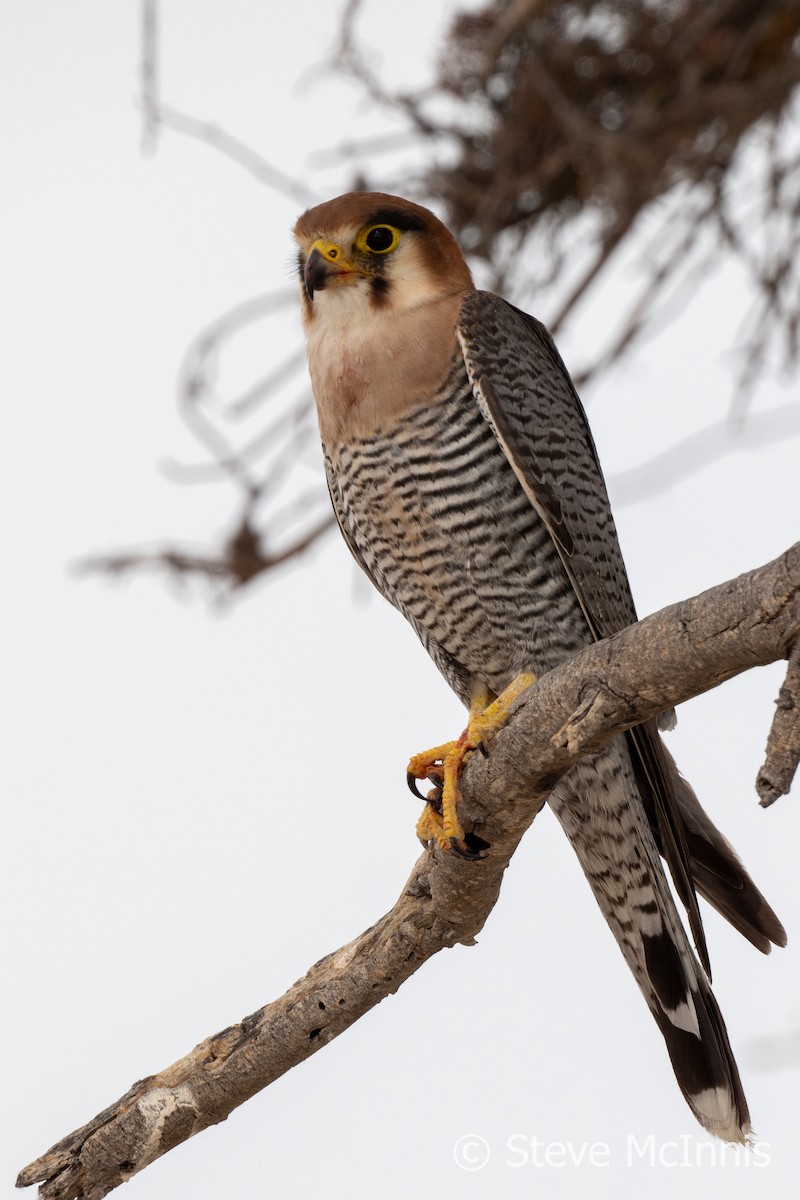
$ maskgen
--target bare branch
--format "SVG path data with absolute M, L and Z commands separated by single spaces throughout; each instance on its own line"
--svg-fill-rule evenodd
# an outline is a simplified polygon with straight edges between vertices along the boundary
M 304 183 L 293 178 L 273 165 L 254 149 L 217 124 L 206 122 L 163 103 L 160 97 L 158 70 L 158 0 L 141 0 L 140 19 L 141 23 L 139 77 L 140 83 L 139 104 L 142 114 L 141 150 L 151 154 L 156 152 L 159 128 L 164 127 L 191 138 L 203 142 L 246 169 L 258 181 L 302 204 L 314 204 L 318 198 Z
M 203 449 L 206 461 L 188 464 L 165 461 L 164 471 L 183 484 L 226 482 L 237 495 L 237 514 L 231 532 L 219 545 L 197 551 L 177 543 L 122 549 L 85 557 L 76 565 L 81 573 L 100 572 L 115 574 L 155 568 L 178 580 L 204 577 L 211 583 L 213 596 L 224 598 L 256 578 L 300 556 L 333 525 L 320 464 L 311 473 L 318 482 L 316 493 L 306 483 L 303 451 L 317 440 L 310 389 L 305 384 L 296 396 L 288 390 L 296 376 L 305 373 L 305 350 L 299 345 L 255 382 L 227 397 L 220 379 L 222 360 L 237 338 L 259 322 L 269 321 L 296 302 L 295 288 L 284 288 L 244 300 L 214 319 L 193 338 L 184 356 L 178 383 L 178 405 L 185 424 Z M 260 419 L 260 410 L 269 405 L 269 420 Z M 259 420 L 255 431 L 247 422 L 252 418 Z M 325 501 L 324 513 L 320 514 L 320 500 Z
M 382 106 L 394 108 L 404 113 L 417 131 L 430 138 L 444 136 L 446 132 L 424 114 L 420 101 L 421 97 L 409 92 L 389 93 L 382 85 L 368 63 L 370 56 L 361 52 L 356 33 L 356 25 L 359 14 L 364 5 L 364 0 L 347 0 L 342 17 L 340 41 L 333 59 L 336 67 L 345 71 L 360 82 L 371 99 Z
M 609 481 L 616 505 L 630 504 L 649 498 L 674 486 L 730 454 L 753 451 L 762 446 L 781 443 L 800 436 L 800 407 L 794 402 L 749 416 L 745 425 L 737 427 L 726 417 L 690 435 L 641 464 L 609 476 Z
M 190 138 L 203 142 L 246 169 L 256 180 L 302 205 L 312 205 L 320 199 L 305 183 L 290 176 L 272 164 L 250 146 L 214 122 L 206 122 L 171 106 L 160 104 L 155 117 L 159 124 Z
M 157 0 L 141 0 L 140 100 L 142 119 L 140 146 L 142 153 L 154 154 L 157 148 L 159 100 L 158 57 L 158 7 Z
M 768 807 L 789 791 L 800 761 L 800 642 L 796 642 L 790 652 L 786 678 L 778 697 L 776 712 L 768 739 L 766 762 L 757 776 L 756 786 L 763 807 Z
M 264 535 L 254 527 L 249 512 L 245 512 L 228 538 L 216 550 L 194 551 L 169 545 L 159 549 L 134 549 L 87 557 L 78 561 L 74 567 L 78 573 L 103 573 L 109 575 L 118 575 L 135 570 L 158 569 L 178 578 L 195 577 L 217 585 L 217 598 L 227 598 L 230 594 L 253 582 L 255 578 L 301 556 L 334 525 L 334 517 L 330 512 L 310 525 L 280 550 L 269 551 L 264 544 Z M 304 515 L 309 508 L 308 497 L 299 503 Z
M 315 965 L 283 997 L 205 1041 L 164 1071 L 134 1085 L 121 1099 L 20 1172 L 18 1187 L 41 1182 L 40 1195 L 48 1200 L 98 1199 L 195 1133 L 226 1118 L 233 1109 L 333 1039 L 398 987 L 440 948 L 473 941 L 497 900 L 504 871 L 520 840 L 559 778 L 583 754 L 600 750 L 614 735 L 750 668 L 792 655 L 789 676 L 761 775 L 787 789 L 800 742 L 797 665 L 800 642 L 800 542 L 774 562 L 652 616 L 580 654 L 547 674 L 522 697 L 511 724 L 496 737 L 489 758 L 473 755 L 463 775 L 464 815 L 490 849 L 479 863 L 428 850 L 418 860 L 393 909 L 359 937 Z

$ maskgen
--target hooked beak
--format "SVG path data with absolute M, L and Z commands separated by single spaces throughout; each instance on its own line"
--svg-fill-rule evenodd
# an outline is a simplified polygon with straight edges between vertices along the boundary
M 306 260 L 303 272 L 303 279 L 305 291 L 309 300 L 313 300 L 314 293 L 331 285 L 355 282 L 361 272 L 345 258 L 340 248 L 336 244 L 318 239 L 313 245 Z

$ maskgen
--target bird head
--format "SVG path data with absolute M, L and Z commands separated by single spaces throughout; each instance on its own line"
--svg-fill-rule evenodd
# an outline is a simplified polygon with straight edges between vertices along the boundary
M 352 192 L 307 210 L 298 220 L 293 233 L 299 248 L 298 263 L 304 324 L 308 327 L 320 311 L 335 308 L 339 314 L 364 312 L 365 307 L 376 314 L 401 312 L 439 298 L 461 292 L 472 286 L 471 275 L 455 238 L 431 211 L 405 199 L 382 193 Z

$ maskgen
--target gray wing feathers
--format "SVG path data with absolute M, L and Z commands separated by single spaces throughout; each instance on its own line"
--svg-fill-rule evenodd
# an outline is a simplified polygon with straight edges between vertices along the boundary
M 542 324 L 491 293 L 470 292 L 464 300 L 458 334 L 476 400 L 534 507 L 546 523 L 570 577 L 594 639 L 609 637 L 637 619 L 626 571 L 596 450 L 580 400 L 551 338 Z M 688 914 L 696 949 L 707 972 L 709 963 L 694 884 L 747 937 L 762 950 L 786 940 L 781 924 L 677 772 L 658 735 L 656 722 L 648 722 L 629 733 L 628 742 L 648 819 Z
M 478 404 L 493 428 L 532 503 L 547 524 L 563 558 L 594 637 L 600 640 L 637 621 L 636 613 L 599 462 L 583 409 L 564 365 L 546 329 L 539 322 L 490 293 L 476 292 L 467 295 L 462 309 L 458 333 Z
M 568 373 L 543 325 L 491 293 L 468 293 L 461 311 L 458 333 L 477 402 L 493 429 L 523 488 L 549 529 L 571 579 L 593 637 L 599 641 L 636 621 L 636 613 L 597 454 L 583 409 Z M 637 775 L 652 795 L 652 810 L 657 820 L 660 844 L 688 916 L 699 957 L 709 974 L 709 957 L 689 866 L 684 831 L 667 778 L 658 770 L 655 726 L 651 724 L 635 730 L 630 738 Z

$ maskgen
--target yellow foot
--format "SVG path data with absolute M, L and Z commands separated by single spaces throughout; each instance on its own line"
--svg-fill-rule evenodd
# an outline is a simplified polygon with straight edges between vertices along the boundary
M 445 743 L 412 757 L 407 768 L 407 776 L 413 791 L 418 794 L 414 781 L 429 779 L 436 785 L 417 824 L 417 836 L 424 841 L 435 840 L 443 850 L 453 849 L 464 856 L 477 857 L 466 845 L 464 831 L 457 813 L 459 777 L 465 757 L 492 738 L 507 723 L 511 706 L 536 679 L 531 672 L 518 675 L 499 697 L 489 702 L 490 693 L 477 691 L 470 707 L 470 717 L 468 727 L 457 740 Z

